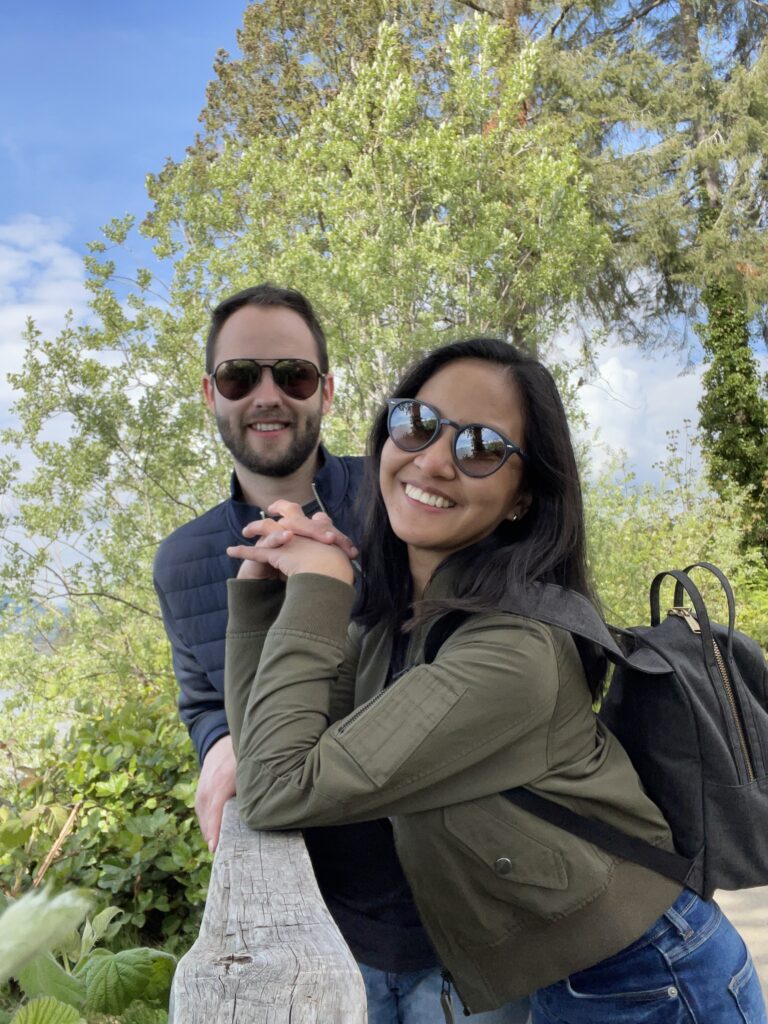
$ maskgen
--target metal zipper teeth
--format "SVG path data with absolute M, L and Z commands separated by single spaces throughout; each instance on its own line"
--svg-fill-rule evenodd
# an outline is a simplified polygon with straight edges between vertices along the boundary
M 743 756 L 749 782 L 755 781 L 755 774 L 742 724 L 740 713 L 728 672 L 720 650 L 714 637 L 712 641 L 714 658 L 719 671 L 724 690 L 731 712 L 732 717 L 737 734 L 740 748 Z M 693 632 L 700 635 L 701 629 L 699 622 L 689 609 L 682 607 L 674 607 L 667 613 L 683 619 Z
M 754 781 L 756 777 L 750 756 L 747 741 L 744 732 L 738 707 L 732 685 L 723 657 L 715 640 L 713 638 L 714 657 L 722 679 L 723 685 L 732 714 L 745 764 L 749 782 Z
M 341 735 L 387 693 L 387 688 L 375 695 L 362 705 L 355 710 L 337 729 L 337 735 Z

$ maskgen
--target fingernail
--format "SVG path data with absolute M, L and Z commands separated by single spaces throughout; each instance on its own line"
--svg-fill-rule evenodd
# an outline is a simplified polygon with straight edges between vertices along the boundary
M 208 848 L 210 853 L 214 853 L 215 851 L 215 847 L 216 845 L 213 839 L 212 839 L 208 841 Z

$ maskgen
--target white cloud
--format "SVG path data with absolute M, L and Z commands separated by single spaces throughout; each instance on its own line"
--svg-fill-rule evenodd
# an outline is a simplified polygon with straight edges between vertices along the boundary
M 581 436 L 590 443 L 593 456 L 592 469 L 599 472 L 613 454 L 621 450 L 627 455 L 627 467 L 635 472 L 639 480 L 657 480 L 659 476 L 653 465 L 664 460 L 667 454 L 668 432 L 677 431 L 684 438 L 687 421 L 695 432 L 698 419 L 697 405 L 701 395 L 701 379 L 703 368 L 699 361 L 691 365 L 687 360 L 688 353 L 658 350 L 642 352 L 635 346 L 609 343 L 597 353 L 594 373 L 586 374 L 578 365 L 579 344 L 573 337 L 557 338 L 556 351 L 577 366 L 573 371 L 583 381 L 578 390 L 579 400 L 588 422 Z
M 697 405 L 701 396 L 702 365 L 686 366 L 677 352 L 640 353 L 635 347 L 620 346 L 606 350 L 597 363 L 597 372 L 580 388 L 580 398 L 591 430 L 614 451 L 621 449 L 627 454 L 628 462 L 640 479 L 651 479 L 657 476 L 652 466 L 665 458 L 669 431 L 678 431 L 682 438 L 688 422 L 695 429 L 698 419 Z
M 0 225 L 0 365 L 3 371 L 0 377 L 0 424 L 8 425 L 12 422 L 10 411 L 13 393 L 5 374 L 21 369 L 25 348 L 22 336 L 28 316 L 32 318 L 44 335 L 54 335 L 62 328 L 68 310 L 72 311 L 76 321 L 82 321 L 87 311 L 87 294 L 84 286 L 85 274 L 81 256 L 64 242 L 68 228 L 63 222 L 26 215 Z

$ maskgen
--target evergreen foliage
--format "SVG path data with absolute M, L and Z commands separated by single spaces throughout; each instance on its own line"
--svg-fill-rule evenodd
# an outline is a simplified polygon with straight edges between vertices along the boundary
M 87 884 L 121 907 L 131 927 L 169 945 L 187 943 L 195 930 L 209 868 L 191 808 L 197 766 L 173 708 L 175 681 L 151 583 L 151 561 L 162 536 L 225 497 L 231 464 L 199 396 L 208 310 L 226 294 L 266 278 L 299 288 L 315 302 L 329 337 L 339 399 L 324 436 L 337 451 L 357 452 L 374 409 L 406 361 L 454 333 L 498 332 L 550 356 L 549 339 L 573 317 L 582 317 L 585 364 L 607 328 L 649 346 L 695 323 L 708 363 L 700 415 L 711 489 L 671 462 L 662 490 L 637 485 L 621 470 L 590 487 L 591 561 L 610 619 L 643 622 L 646 584 L 656 571 L 708 558 L 732 575 L 741 607 L 740 626 L 768 645 L 766 395 L 756 356 L 768 288 L 765 255 L 768 106 L 765 5 L 710 0 L 651 3 L 410 0 L 317 0 L 265 0 L 246 8 L 239 58 L 219 54 L 199 137 L 185 159 L 148 178 L 153 208 L 140 230 L 153 243 L 160 270 L 138 269 L 130 283 L 123 278 L 135 225 L 130 217 L 110 223 L 87 257 L 92 318 L 47 338 L 29 322 L 25 366 L 10 379 L 18 394 L 16 427 L 3 437 L 17 452 L 0 463 L 3 586 L 9 599 L 1 610 L 4 710 L 14 726 L 0 773 L 10 795 L 0 806 L 0 885 L 14 894 L 27 888 L 75 806 L 78 816 L 47 872 L 61 882 Z M 579 407 L 563 366 L 553 365 L 576 417 Z

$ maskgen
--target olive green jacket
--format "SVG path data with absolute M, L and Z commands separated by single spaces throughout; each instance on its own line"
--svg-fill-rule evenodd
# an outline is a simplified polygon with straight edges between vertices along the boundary
M 252 828 L 275 829 L 338 824 L 391 816 L 398 853 L 426 930 L 466 1005 L 474 1012 L 486 1011 L 600 961 L 635 940 L 677 898 L 680 886 L 646 869 L 614 857 L 509 803 L 499 792 L 520 784 L 654 843 L 671 848 L 670 832 L 657 808 L 644 793 L 624 751 L 594 716 L 581 662 L 570 634 L 522 617 L 501 613 L 473 615 L 445 642 L 432 664 L 422 664 L 427 625 L 412 632 L 405 664 L 412 667 L 386 688 L 392 643 L 383 630 L 348 629 L 354 588 L 321 575 L 299 574 L 286 583 L 230 580 L 225 693 L 227 715 L 237 755 L 237 792 L 241 816 Z M 450 573 L 443 572 L 431 584 L 429 598 L 450 593 Z

